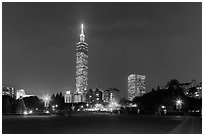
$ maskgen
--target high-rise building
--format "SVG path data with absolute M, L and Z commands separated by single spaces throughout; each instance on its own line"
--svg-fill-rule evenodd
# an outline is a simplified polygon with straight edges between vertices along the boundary
M 128 100 L 132 101 L 135 97 L 142 96 L 144 93 L 145 95 L 145 77 L 144 75 L 132 74 L 128 76 Z
M 87 90 L 88 84 L 88 45 L 89 44 L 85 43 L 85 37 L 83 29 L 83 25 L 82 23 L 81 28 L 80 41 L 78 42 L 76 46 L 77 46 L 76 49 L 76 92 L 77 94 L 82 96 L 82 97 L 81 101 L 83 102 L 87 101 L 85 99 L 85 94 Z
M 65 103 L 72 103 L 73 101 L 73 96 L 71 92 L 70 91 L 66 91 L 66 93 L 64 97 Z

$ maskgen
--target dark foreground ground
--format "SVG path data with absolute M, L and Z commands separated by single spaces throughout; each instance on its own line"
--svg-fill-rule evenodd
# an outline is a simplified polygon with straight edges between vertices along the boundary
M 191 134 L 202 134 L 202 117 L 178 116 L 167 116 L 145 115 L 115 115 L 104 113 L 77 113 L 70 116 L 72 117 L 66 116 L 48 116 L 42 115 L 38 116 L 34 115 L 24 116 L 11 116 L 13 115 L 2 116 L 2 133 L 5 134 L 26 134 L 24 133 L 31 134 L 168 134 L 168 133 L 172 134 L 176 133 Z

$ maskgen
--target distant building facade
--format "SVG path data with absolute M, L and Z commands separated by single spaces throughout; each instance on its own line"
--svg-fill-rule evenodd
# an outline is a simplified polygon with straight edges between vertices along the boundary
M 110 91 L 108 90 L 104 90 L 103 97 L 103 102 L 105 103 L 109 103 L 110 101 Z
M 92 106 L 96 104 L 102 104 L 103 102 L 103 91 L 97 88 L 96 88 L 93 90 L 89 89 L 86 95 L 86 100 L 88 104 Z
M 71 91 L 66 91 L 64 98 L 66 104 L 67 103 L 73 103 L 73 93 L 72 95 Z
M 75 103 L 79 103 L 84 101 L 81 100 L 83 100 L 82 96 L 83 97 L 81 93 L 79 93 L 75 92 L 73 95 L 74 104 Z
M 7 95 L 13 97 L 11 98 L 16 98 L 16 92 L 15 87 L 6 85 L 2 85 L 2 95 Z
M 111 88 L 109 89 L 110 91 L 110 102 L 119 102 L 119 90 L 115 88 Z
M 102 91 L 101 91 L 97 88 L 95 89 L 94 89 L 93 93 L 94 91 L 94 103 L 97 104 L 102 104 L 103 100 L 102 102 Z
M 135 97 L 142 96 L 144 93 L 145 95 L 145 77 L 144 75 L 132 74 L 128 76 L 128 100 L 132 101 Z
M 183 90 L 185 95 L 189 97 L 193 97 L 198 99 L 202 98 L 202 82 L 198 83 L 194 78 L 191 82 L 184 83 L 180 83 L 179 85 Z
M 86 100 L 87 104 L 91 105 L 90 106 L 94 105 L 94 97 L 95 99 L 94 93 L 92 89 L 89 89 L 86 94 Z
M 196 86 L 197 92 L 196 90 L 195 97 L 200 99 L 201 97 L 202 99 L 202 82 L 200 82 L 199 85 Z
M 103 101 L 104 103 L 119 102 L 119 90 L 115 88 L 109 88 L 108 90 L 104 90 L 103 97 Z

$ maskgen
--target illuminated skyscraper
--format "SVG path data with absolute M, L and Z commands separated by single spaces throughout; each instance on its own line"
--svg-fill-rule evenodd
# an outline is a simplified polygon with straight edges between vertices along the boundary
M 128 76 L 128 100 L 132 101 L 135 97 L 142 96 L 145 92 L 145 77 L 144 75 L 140 75 L 132 74 Z
M 82 100 L 83 102 L 87 101 L 85 99 L 85 94 L 87 90 L 88 84 L 88 45 L 89 44 L 85 43 L 85 37 L 83 29 L 83 25 L 82 23 L 81 28 L 80 41 L 75 45 L 77 45 L 76 52 L 76 93 L 82 96 Z

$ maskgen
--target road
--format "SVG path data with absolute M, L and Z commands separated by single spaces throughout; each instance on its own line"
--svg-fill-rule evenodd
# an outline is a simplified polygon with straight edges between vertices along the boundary
M 5 134 L 176 134 L 174 133 L 202 134 L 202 118 L 197 117 L 183 116 L 166 116 L 144 115 L 117 115 L 102 113 L 78 113 L 76 114 L 72 114 L 71 117 L 67 116 L 66 117 L 62 116 L 30 116 L 32 115 L 26 116 L 2 116 L 2 133 Z

